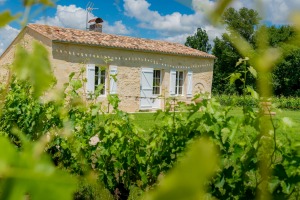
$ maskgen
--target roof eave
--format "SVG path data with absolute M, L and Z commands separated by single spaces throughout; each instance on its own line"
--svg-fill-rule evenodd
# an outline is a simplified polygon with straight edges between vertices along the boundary
M 52 40 L 52 42 L 60 43 L 64 43 L 80 45 L 89 46 L 99 47 L 113 49 L 126 50 L 138 52 L 153 53 L 157 53 L 167 55 L 183 56 L 188 57 L 199 58 L 212 59 L 216 59 L 216 57 L 212 55 L 208 56 L 201 56 L 189 54 L 181 54 L 169 52 L 158 51 L 154 51 L 143 49 L 125 48 L 113 46 L 109 46 L 105 45 L 91 43 L 77 42 L 73 41 L 59 40 Z

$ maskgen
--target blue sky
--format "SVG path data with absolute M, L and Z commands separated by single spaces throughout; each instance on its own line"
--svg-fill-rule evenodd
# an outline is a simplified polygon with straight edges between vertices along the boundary
M 94 3 L 94 8 L 98 8 L 90 16 L 90 18 L 96 17 L 100 17 L 104 20 L 103 27 L 103 32 L 130 36 L 171 41 L 173 42 L 184 43 L 187 36 L 194 34 L 198 27 L 204 28 L 212 41 L 216 36 L 220 36 L 224 29 L 221 27 L 213 27 L 206 19 L 206 12 L 214 7 L 216 1 L 210 0 L 72 0 L 57 0 L 54 7 L 48 8 L 43 8 L 40 6 L 34 6 L 30 13 L 29 23 L 39 23 L 81 29 L 85 29 L 86 15 L 85 8 L 89 1 Z M 288 23 L 288 18 L 291 12 L 296 9 L 300 9 L 300 0 L 262 0 L 265 10 L 260 9 L 260 13 L 263 17 L 264 22 L 270 24 L 284 24 Z M 21 28 L 19 22 L 14 22 L 0 30 L 0 54 L 4 51 L 9 44 L 19 32 Z M 9 8 L 14 14 L 24 12 L 24 8 L 22 5 L 22 0 L 0 0 L 0 12 Z M 237 9 L 242 7 L 257 8 L 254 0 L 237 0 L 231 6 Z

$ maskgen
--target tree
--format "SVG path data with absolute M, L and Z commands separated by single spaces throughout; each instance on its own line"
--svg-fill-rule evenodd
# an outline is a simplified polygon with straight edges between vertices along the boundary
M 283 58 L 275 67 L 273 71 L 273 83 L 274 91 L 275 95 L 280 96 L 280 95 L 287 96 L 300 96 L 300 48 L 295 45 L 290 41 L 297 35 L 293 27 L 288 25 L 278 26 L 280 27 L 275 26 L 267 27 L 268 34 L 269 38 L 269 44 L 270 46 L 283 48 L 285 51 Z
M 255 27 L 259 24 L 260 18 L 256 10 L 246 8 L 242 8 L 237 11 L 233 8 L 229 8 L 223 13 L 222 20 L 226 27 L 227 33 L 222 34 L 221 38 L 217 37 L 214 41 L 214 47 L 212 52 L 217 58 L 214 68 L 213 83 L 213 93 L 242 93 L 242 83 L 238 81 L 235 84 L 235 86 L 230 86 L 227 78 L 236 70 L 235 66 L 238 59 L 242 57 L 234 46 L 231 42 L 229 38 L 232 37 L 232 33 L 235 32 L 241 35 L 245 40 L 254 45 L 255 31 Z M 252 76 L 247 77 L 248 84 L 253 86 L 255 85 L 255 81 Z
M 249 42 L 253 44 L 253 38 L 255 34 L 255 30 L 257 25 L 259 25 L 261 19 L 257 11 L 243 7 L 238 11 L 233 8 L 230 8 L 225 11 L 223 17 L 222 15 L 222 19 L 223 23 L 226 25 L 226 29 L 230 34 L 233 30 L 234 31 L 238 33 Z
M 188 36 L 186 40 L 185 45 L 192 48 L 197 49 L 201 51 L 208 52 L 212 49 L 211 44 L 209 44 L 209 39 L 207 34 L 205 30 L 201 28 L 198 28 L 196 33 L 192 36 Z
M 293 51 L 282 60 L 275 68 L 273 72 L 273 76 L 274 90 L 275 95 L 292 96 L 300 96 L 300 49 Z
M 267 27 L 269 38 L 269 45 L 273 47 L 277 47 L 281 45 L 282 43 L 286 43 L 295 36 L 295 31 L 293 27 L 289 25 L 285 25 L 281 26 L 278 27 L 273 25 L 274 26 Z

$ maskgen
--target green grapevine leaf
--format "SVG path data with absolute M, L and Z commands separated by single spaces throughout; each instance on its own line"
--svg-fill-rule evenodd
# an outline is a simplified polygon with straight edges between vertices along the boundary
M 0 199 L 6 199 L 10 200 L 19 199 L 24 199 L 25 195 L 27 195 L 33 200 L 43 199 L 47 200 L 64 199 L 72 199 L 76 186 L 76 180 L 65 172 L 60 171 L 54 167 L 50 159 L 45 154 L 39 155 L 34 151 L 35 145 L 33 144 L 29 145 L 25 145 L 22 151 L 18 151 L 8 140 L 8 138 L 0 137 L 0 146 L 6 150 L 0 152 L 0 169 L 1 185 L 4 190 L 0 194 Z
M 241 75 L 241 73 L 234 73 L 230 75 L 230 84 L 233 84 L 236 80 L 240 79 Z
M 159 185 L 159 186 L 154 192 L 150 193 L 146 197 L 147 200 L 151 200 L 170 199 L 174 200 L 185 199 L 205 199 L 206 193 L 204 184 L 209 177 L 212 176 L 217 168 L 217 153 L 215 148 L 209 140 L 201 139 L 193 144 L 190 150 L 180 163 L 180 164 L 173 169 L 165 178 Z
M 257 78 L 257 72 L 251 65 L 249 68 L 248 66 L 248 71 L 255 77 L 253 78 Z
M 248 94 L 249 92 L 254 99 L 259 99 L 259 95 L 252 87 L 248 86 L 247 85 L 247 89 L 246 87 Z
M 42 4 L 46 6 L 54 6 L 54 3 L 50 0 L 23 0 L 23 5 L 26 6 L 32 6 L 36 4 Z
M 5 11 L 1 13 L 0 14 L 0 27 L 4 27 L 6 25 L 10 22 L 16 19 L 18 16 L 12 16 L 10 12 L 11 11 Z
M 45 91 L 51 87 L 55 81 L 55 77 L 53 75 L 51 67 L 48 56 L 48 53 L 44 46 L 37 42 L 33 42 L 33 49 L 32 53 L 28 53 L 23 47 L 18 46 L 16 53 L 15 60 L 13 64 L 13 70 L 17 76 L 21 80 L 28 80 L 32 84 L 34 91 L 34 96 L 37 97 L 41 96 Z

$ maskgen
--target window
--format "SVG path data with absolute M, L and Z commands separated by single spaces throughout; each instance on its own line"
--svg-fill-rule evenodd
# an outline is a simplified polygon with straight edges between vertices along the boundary
M 105 69 L 103 69 L 97 66 L 95 66 L 95 80 L 94 89 L 95 91 L 100 84 L 101 86 L 100 94 L 103 95 L 105 94 Z
M 153 88 L 152 92 L 153 90 L 152 94 L 157 95 L 159 95 L 161 90 L 161 70 L 153 70 Z
M 176 71 L 176 75 L 175 90 L 175 94 L 178 95 L 182 95 L 183 93 L 184 76 L 184 72 L 182 71 Z
M 100 95 L 105 95 L 107 87 L 108 81 L 109 81 L 110 90 L 110 94 L 117 94 L 117 85 L 116 81 L 117 71 L 117 66 L 111 65 L 109 67 L 109 75 L 106 73 L 108 73 L 107 68 L 103 67 L 95 66 L 95 64 L 87 64 L 86 67 L 86 81 L 87 79 L 86 86 L 86 93 L 90 96 L 94 94 L 96 89 L 101 85 L 100 91 Z M 112 78 L 112 75 L 114 75 L 114 78 Z M 106 80 L 108 78 L 111 80 Z

